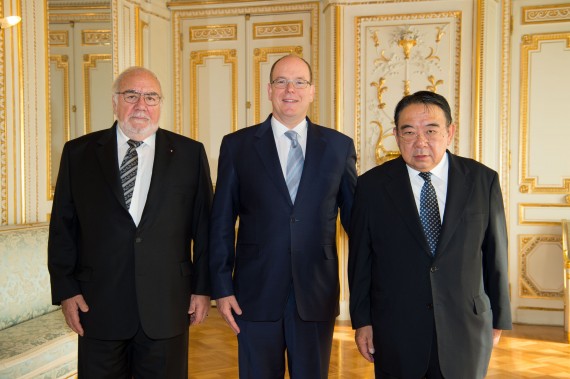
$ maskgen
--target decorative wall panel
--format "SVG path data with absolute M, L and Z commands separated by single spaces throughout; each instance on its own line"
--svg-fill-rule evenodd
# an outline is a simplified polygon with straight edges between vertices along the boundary
M 420 90 L 426 90 L 442 94 L 447 98 L 454 112 L 453 117 L 457 126 L 455 138 L 451 148 L 457 151 L 460 129 L 458 123 L 460 107 L 459 100 L 460 87 L 461 25 L 462 12 L 444 12 L 366 16 L 357 17 L 355 23 L 355 45 L 357 49 L 355 107 L 357 114 L 356 131 L 357 151 L 361 153 L 360 160 L 361 172 L 400 155 L 392 132 L 393 124 L 393 116 L 392 111 L 401 97 Z
M 561 237 L 560 235 L 519 235 L 519 267 L 520 289 L 520 296 L 524 298 L 562 299 L 563 295 L 563 263 Z

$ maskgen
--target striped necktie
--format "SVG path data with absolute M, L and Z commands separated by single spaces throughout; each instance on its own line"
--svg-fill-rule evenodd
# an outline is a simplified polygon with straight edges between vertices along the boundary
M 431 181 L 431 172 L 422 172 L 419 174 L 424 180 L 424 184 L 422 187 L 420 195 L 420 218 L 425 235 L 432 255 L 435 255 L 435 252 L 439 238 L 441 226 L 441 221 L 435 189 Z
M 286 181 L 292 203 L 293 202 L 294 204 L 297 193 L 303 168 L 304 160 L 302 149 L 298 141 L 298 134 L 293 131 L 285 131 L 285 136 L 291 140 L 291 146 L 288 155 L 286 170 Z
M 138 162 L 138 155 L 136 149 L 144 142 L 140 141 L 136 141 L 130 140 L 126 142 L 128 143 L 129 147 L 125 156 L 121 164 L 120 170 L 120 174 L 124 195 L 125 202 L 128 210 L 129 209 L 134 188 L 137 174 Z

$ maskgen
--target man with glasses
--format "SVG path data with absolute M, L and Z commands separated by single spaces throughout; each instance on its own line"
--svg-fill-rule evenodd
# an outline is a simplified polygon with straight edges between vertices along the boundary
M 188 327 L 203 321 L 210 307 L 208 261 L 208 234 L 212 189 L 208 163 L 203 145 L 190 139 L 159 128 L 162 99 L 160 82 L 153 72 L 141 67 L 132 67 L 119 74 L 113 85 L 112 103 L 116 122 L 111 128 L 89 134 L 66 143 L 63 150 L 51 216 L 48 249 L 48 264 L 51 280 L 53 304 L 61 304 L 67 324 L 78 334 L 78 374 L 81 379 L 120 378 L 129 379 L 188 378 Z
M 455 155 L 446 150 L 454 139 L 455 126 L 452 122 L 450 107 L 445 98 L 432 92 L 421 91 L 405 97 L 396 105 L 394 134 L 402 156 L 364 173 L 358 180 L 350 229 L 350 246 L 348 267 L 351 318 L 358 350 L 369 362 L 374 362 L 376 378 L 386 379 L 399 378 L 484 378 L 493 346 L 497 344 L 502 330 L 512 328 L 508 289 L 507 236 L 503 201 L 497 173 L 476 161 Z
M 273 63 L 267 88 L 273 111 L 263 123 L 224 136 L 221 147 L 217 181 L 212 213 L 210 240 L 210 268 L 212 280 L 212 298 L 216 299 L 219 313 L 238 336 L 240 379 L 275 379 L 284 377 L 286 354 L 290 378 L 327 379 L 335 317 L 339 314 L 339 269 L 336 245 L 336 229 L 338 212 L 344 228 L 348 227 L 356 178 L 356 155 L 352 139 L 336 131 L 312 123 L 306 115 L 315 93 L 310 66 L 305 60 L 289 54 Z M 234 227 L 239 216 L 239 228 L 236 241 Z

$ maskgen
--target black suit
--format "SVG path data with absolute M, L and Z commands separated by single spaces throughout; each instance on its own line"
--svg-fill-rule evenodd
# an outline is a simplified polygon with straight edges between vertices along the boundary
M 350 138 L 336 131 L 308 122 L 305 160 L 296 200 L 292 203 L 282 171 L 269 116 L 262 124 L 240 130 L 224 137 L 221 147 L 216 191 L 213 205 L 210 241 L 211 251 L 212 298 L 218 298 L 235 295 L 243 313 L 238 319 L 255 322 L 275 321 L 284 317 L 284 310 L 294 294 L 297 313 L 303 321 L 326 322 L 330 327 L 330 339 L 335 316 L 339 315 L 339 283 L 336 232 L 339 207 L 342 225 L 348 226 L 356 180 L 354 144 Z M 239 215 L 237 242 L 234 249 L 235 222 Z M 321 352 L 328 371 L 329 354 Z M 301 338 L 315 338 L 305 335 Z
M 191 294 L 209 295 L 210 287 L 208 268 L 207 241 L 212 190 L 208 164 L 203 145 L 187 138 L 161 129 L 157 131 L 152 179 L 140 223 L 136 226 L 126 207 L 119 174 L 116 124 L 110 129 L 89 134 L 66 143 L 63 151 L 51 216 L 48 252 L 48 262 L 51 278 L 53 303 L 58 304 L 63 300 L 82 293 L 90 310 L 80 316 L 86 337 L 103 340 L 119 340 L 131 338 L 140 326 L 151 339 L 164 339 L 186 333 L 189 325 L 188 311 Z
M 484 378 L 492 350 L 492 329 L 511 329 L 511 323 L 507 271 L 507 236 L 503 202 L 497 173 L 475 161 L 448 153 L 449 171 L 446 203 L 441 233 L 434 259 L 431 255 L 423 233 L 406 166 L 401 157 L 373 169 L 362 175 L 358 180 L 350 230 L 349 277 L 351 318 L 354 329 L 372 324 L 376 366 L 393 377 L 416 379 L 422 377 L 427 369 L 435 326 L 441 371 L 445 378 Z

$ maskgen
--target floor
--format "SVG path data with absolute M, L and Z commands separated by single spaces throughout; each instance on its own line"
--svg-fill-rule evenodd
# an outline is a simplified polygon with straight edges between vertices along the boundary
M 566 343 L 563 327 L 517 325 L 510 331 L 504 331 L 498 346 L 494 349 L 487 378 L 492 379 L 506 379 L 531 378 L 535 379 L 558 378 L 570 378 L 570 344 Z M 206 323 L 190 328 L 189 379 L 237 379 L 237 339 L 218 314 L 216 310 L 212 309 Z M 354 343 L 354 333 L 347 322 L 338 322 L 335 328 L 329 378 L 342 379 L 373 379 L 373 366 L 363 359 L 358 352 Z

